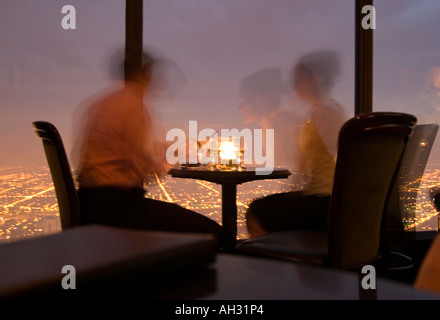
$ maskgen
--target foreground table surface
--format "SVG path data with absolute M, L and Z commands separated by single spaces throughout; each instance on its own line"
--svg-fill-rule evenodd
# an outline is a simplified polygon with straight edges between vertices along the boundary
M 360 276 L 354 273 L 288 262 L 283 262 L 224 253 L 217 255 L 216 262 L 210 265 L 206 270 L 190 275 L 167 285 L 163 283 L 161 288 L 147 297 L 149 298 L 164 299 L 233 300 L 350 300 L 371 299 L 372 294 L 361 290 Z M 440 300 L 440 296 L 427 292 L 415 289 L 411 285 L 379 278 L 376 284 L 376 289 L 373 295 L 376 300 Z
M 113 286 L 119 281 L 126 281 L 118 278 L 133 277 L 138 273 L 147 280 L 152 277 L 166 276 L 176 270 L 180 272 L 188 267 L 204 265 L 208 262 L 214 261 L 216 253 L 216 243 L 211 236 L 199 234 L 187 234 L 153 231 L 132 230 L 96 225 L 87 225 L 44 236 L 25 239 L 0 245 L 0 298 L 21 297 L 34 297 L 46 293 L 55 295 L 78 292 L 79 295 L 90 290 L 94 285 L 98 290 L 106 285 Z M 61 285 L 63 277 L 70 272 L 62 271 L 65 266 L 73 267 L 75 271 L 76 286 L 75 290 L 64 290 Z
M 278 261 L 235 254 L 214 252 L 211 239 L 201 235 L 123 230 L 100 226 L 86 226 L 56 234 L 9 244 L 1 245 L 0 297 L 25 297 L 50 299 L 59 297 L 66 298 L 105 299 L 154 301 L 158 300 L 169 301 L 193 300 L 195 304 L 205 299 L 211 301 L 235 300 L 239 301 L 254 300 L 355 300 L 372 298 L 361 289 L 361 275 L 320 267 L 284 261 Z M 378 278 L 373 298 L 380 300 L 440 300 L 440 295 L 418 290 L 409 285 Z M 64 275 L 61 271 L 61 267 L 67 264 L 71 264 L 76 267 L 77 288 L 67 290 L 60 285 Z

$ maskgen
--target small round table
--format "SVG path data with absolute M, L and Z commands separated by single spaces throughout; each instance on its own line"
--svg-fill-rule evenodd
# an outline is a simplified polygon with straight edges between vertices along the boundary
M 224 247 L 225 251 L 230 251 L 235 247 L 237 235 L 237 206 L 236 202 L 237 192 L 237 185 L 242 183 L 256 180 L 279 179 L 286 179 L 291 174 L 289 170 L 277 168 L 272 171 L 265 172 L 265 174 L 257 173 L 256 168 L 248 168 L 242 171 L 209 170 L 197 167 L 192 169 L 188 168 L 174 168 L 169 171 L 169 173 L 172 177 L 204 180 L 222 185 L 222 224 L 224 231 L 225 240 Z

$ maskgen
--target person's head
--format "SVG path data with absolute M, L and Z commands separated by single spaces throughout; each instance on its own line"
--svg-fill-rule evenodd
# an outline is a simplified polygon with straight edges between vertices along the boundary
M 140 69 L 134 69 L 127 67 L 130 66 L 126 64 L 127 57 L 124 61 L 125 81 L 137 83 L 141 85 L 144 89 L 145 92 L 148 89 L 153 77 L 153 70 L 155 62 L 154 58 L 149 54 L 143 50 L 142 54 L 142 58 L 141 65 Z
M 153 70 L 155 63 L 155 59 L 151 54 L 144 50 L 142 53 L 142 58 L 141 65 L 140 69 L 132 68 L 125 62 L 131 57 L 126 57 L 124 50 L 118 50 L 110 59 L 110 78 L 113 80 L 126 81 L 130 82 L 139 83 L 147 89 L 149 83 L 150 83 L 153 76 Z
M 281 101 L 284 85 L 280 70 L 273 68 L 266 68 L 243 78 L 240 83 L 239 90 L 239 98 L 240 102 L 239 107 L 245 118 L 246 123 L 250 123 L 257 122 L 262 117 L 279 108 Z
M 340 60 L 339 56 L 335 51 L 329 50 L 322 50 L 309 53 L 301 57 L 291 69 L 291 79 L 293 87 L 300 99 L 308 101 L 315 99 L 320 99 L 329 94 L 334 85 L 336 80 L 340 73 Z

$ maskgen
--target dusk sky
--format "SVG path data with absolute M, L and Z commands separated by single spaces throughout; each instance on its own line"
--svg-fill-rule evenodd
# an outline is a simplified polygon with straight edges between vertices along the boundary
M 176 63 L 185 76 L 186 81 L 179 94 L 172 99 L 160 99 L 156 106 L 165 129 L 176 127 L 187 128 L 189 120 L 197 120 L 201 128 L 245 128 L 244 120 L 238 108 L 238 86 L 242 78 L 258 70 L 268 67 L 280 68 L 286 81 L 290 68 L 300 56 L 311 51 L 327 48 L 336 50 L 342 57 L 342 75 L 331 95 L 342 104 L 349 115 L 354 115 L 354 0 L 144 0 L 144 46 L 153 48 Z M 69 154 L 72 144 L 72 128 L 73 114 L 81 102 L 108 84 L 108 67 L 109 57 L 124 46 L 125 28 L 125 0 L 0 0 L 0 125 L 0 165 L 15 164 L 46 164 L 41 143 L 35 136 L 31 124 L 35 120 L 48 120 L 59 128 Z M 440 0 L 375 0 L 377 27 L 375 33 L 374 110 L 401 111 L 415 114 L 421 123 L 440 123 Z M 76 10 L 76 30 L 64 30 L 60 24 L 64 16 L 61 11 L 63 5 L 73 5 Z M 289 90 L 283 105 L 301 117 L 305 108 Z M 433 153 L 433 161 L 440 166 L 440 148 L 436 147 Z

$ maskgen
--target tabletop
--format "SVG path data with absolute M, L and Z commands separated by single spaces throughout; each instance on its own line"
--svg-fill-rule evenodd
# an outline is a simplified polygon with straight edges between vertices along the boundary
M 183 178 L 199 179 L 221 184 L 240 184 L 246 182 L 257 180 L 278 179 L 288 178 L 291 173 L 288 169 L 278 168 L 273 169 L 273 171 L 261 172 L 258 175 L 256 168 L 247 168 L 244 170 L 238 171 L 210 170 L 199 167 L 193 168 L 174 168 L 169 171 L 169 173 L 172 177 Z

